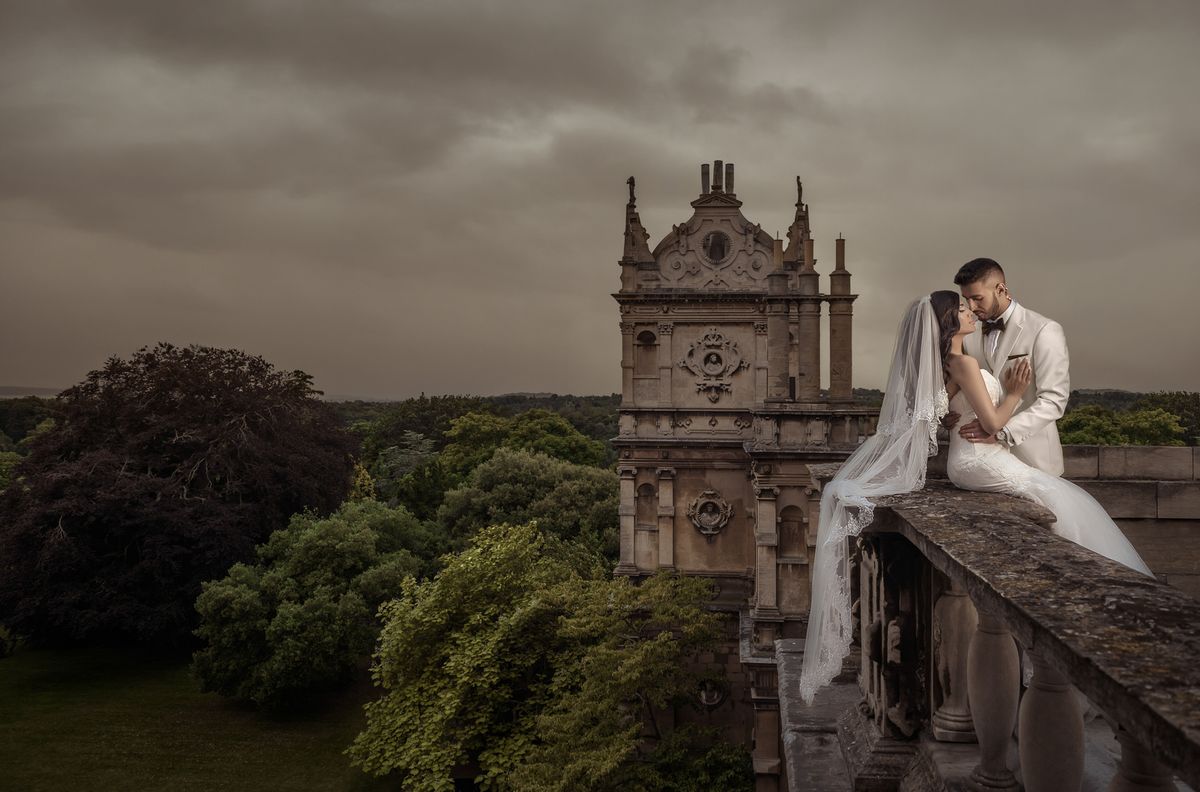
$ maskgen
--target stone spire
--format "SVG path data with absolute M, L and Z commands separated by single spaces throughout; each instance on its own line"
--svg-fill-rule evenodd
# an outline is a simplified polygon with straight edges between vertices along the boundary
M 804 243 L 811 238 L 811 230 L 809 224 L 808 206 L 803 201 L 803 188 L 799 175 L 796 179 L 797 191 L 797 197 L 795 217 L 787 233 L 788 246 L 784 256 L 784 261 L 795 262 L 804 261 Z
M 629 188 L 629 201 L 626 208 L 626 216 L 623 259 L 640 262 L 653 262 L 653 256 L 648 246 L 649 235 L 642 224 L 636 207 L 635 184 L 635 179 L 632 175 L 627 181 Z

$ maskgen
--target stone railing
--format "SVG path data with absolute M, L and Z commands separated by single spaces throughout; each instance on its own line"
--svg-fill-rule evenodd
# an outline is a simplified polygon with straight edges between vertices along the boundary
M 837 729 L 854 789 L 1019 789 L 1015 766 L 1026 791 L 1081 789 L 1084 771 L 1084 723 L 1074 685 L 1115 729 L 1122 755 L 1109 790 L 1173 789 L 1173 774 L 1200 790 L 1200 601 L 1057 537 L 1046 529 L 1054 516 L 1039 506 L 1007 496 L 964 492 L 933 481 L 925 490 L 880 501 L 874 522 L 856 542 L 851 586 L 857 601 L 859 705 L 844 712 Z M 788 732 L 790 714 L 804 711 L 788 698 L 787 681 L 795 676 L 796 647 L 779 646 L 783 731 Z M 1022 697 L 1020 643 L 1023 647 L 1028 685 Z M 1016 724 L 1018 756 L 1010 756 Z

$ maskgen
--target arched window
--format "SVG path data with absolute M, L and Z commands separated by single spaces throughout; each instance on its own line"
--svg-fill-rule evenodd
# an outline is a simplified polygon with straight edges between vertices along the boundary
M 658 500 L 656 488 L 652 483 L 644 483 L 637 488 L 635 516 L 635 524 L 647 527 L 657 527 L 657 512 Z
M 638 334 L 636 338 L 635 355 L 635 376 L 657 376 L 657 338 L 653 332 L 646 330 Z

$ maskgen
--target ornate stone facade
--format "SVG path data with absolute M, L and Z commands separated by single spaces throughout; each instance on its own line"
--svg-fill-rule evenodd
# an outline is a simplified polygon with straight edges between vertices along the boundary
M 819 496 L 809 473 L 808 463 L 840 461 L 874 430 L 877 414 L 853 402 L 851 346 L 852 303 L 844 240 L 838 238 L 828 294 L 821 291 L 806 203 L 798 179 L 795 218 L 787 233 L 788 249 L 744 216 L 734 189 L 734 167 L 719 162 L 701 167 L 701 191 L 689 219 L 677 225 L 651 250 L 636 207 L 635 182 L 630 178 L 620 290 L 614 296 L 620 307 L 622 390 L 617 447 L 621 480 L 621 557 L 617 573 L 641 577 L 663 568 L 713 579 L 719 590 L 716 607 L 731 613 L 730 646 L 725 648 L 728 694 L 718 698 L 705 694 L 708 722 L 723 723 L 753 742 L 760 789 L 784 788 L 779 749 L 773 649 L 775 638 L 802 636 L 807 621 L 809 580 Z M 830 304 L 830 388 L 821 389 L 821 315 L 826 303 Z

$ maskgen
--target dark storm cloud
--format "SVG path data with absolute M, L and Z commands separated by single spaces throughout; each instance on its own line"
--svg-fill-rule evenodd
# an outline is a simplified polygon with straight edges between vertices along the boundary
M 1002 260 L 1018 297 L 1067 326 L 1077 386 L 1200 387 L 1200 372 L 1157 356 L 1162 338 L 1191 332 L 1179 295 L 1197 289 L 1200 127 L 1191 88 L 1200 80 L 1200 8 L 1191 2 L 915 3 L 540 3 L 44 2 L 5 5 L 0 30 L 0 264 L 11 309 L 5 314 L 0 381 L 65 386 L 110 355 L 161 339 L 239 346 L 313 373 L 330 391 L 397 396 L 417 392 L 535 390 L 602 392 L 618 387 L 615 291 L 626 175 L 638 176 L 639 205 L 654 242 L 689 214 L 700 161 L 719 157 L 738 163 L 738 191 L 749 217 L 774 232 L 790 223 L 796 173 L 805 178 L 824 269 L 837 232 L 846 232 L 858 291 L 856 376 L 861 385 L 879 384 L 896 315 L 915 290 L 945 286 L 959 263 L 981 253 Z M 15 342 L 14 327 L 41 327 L 34 341 Z

